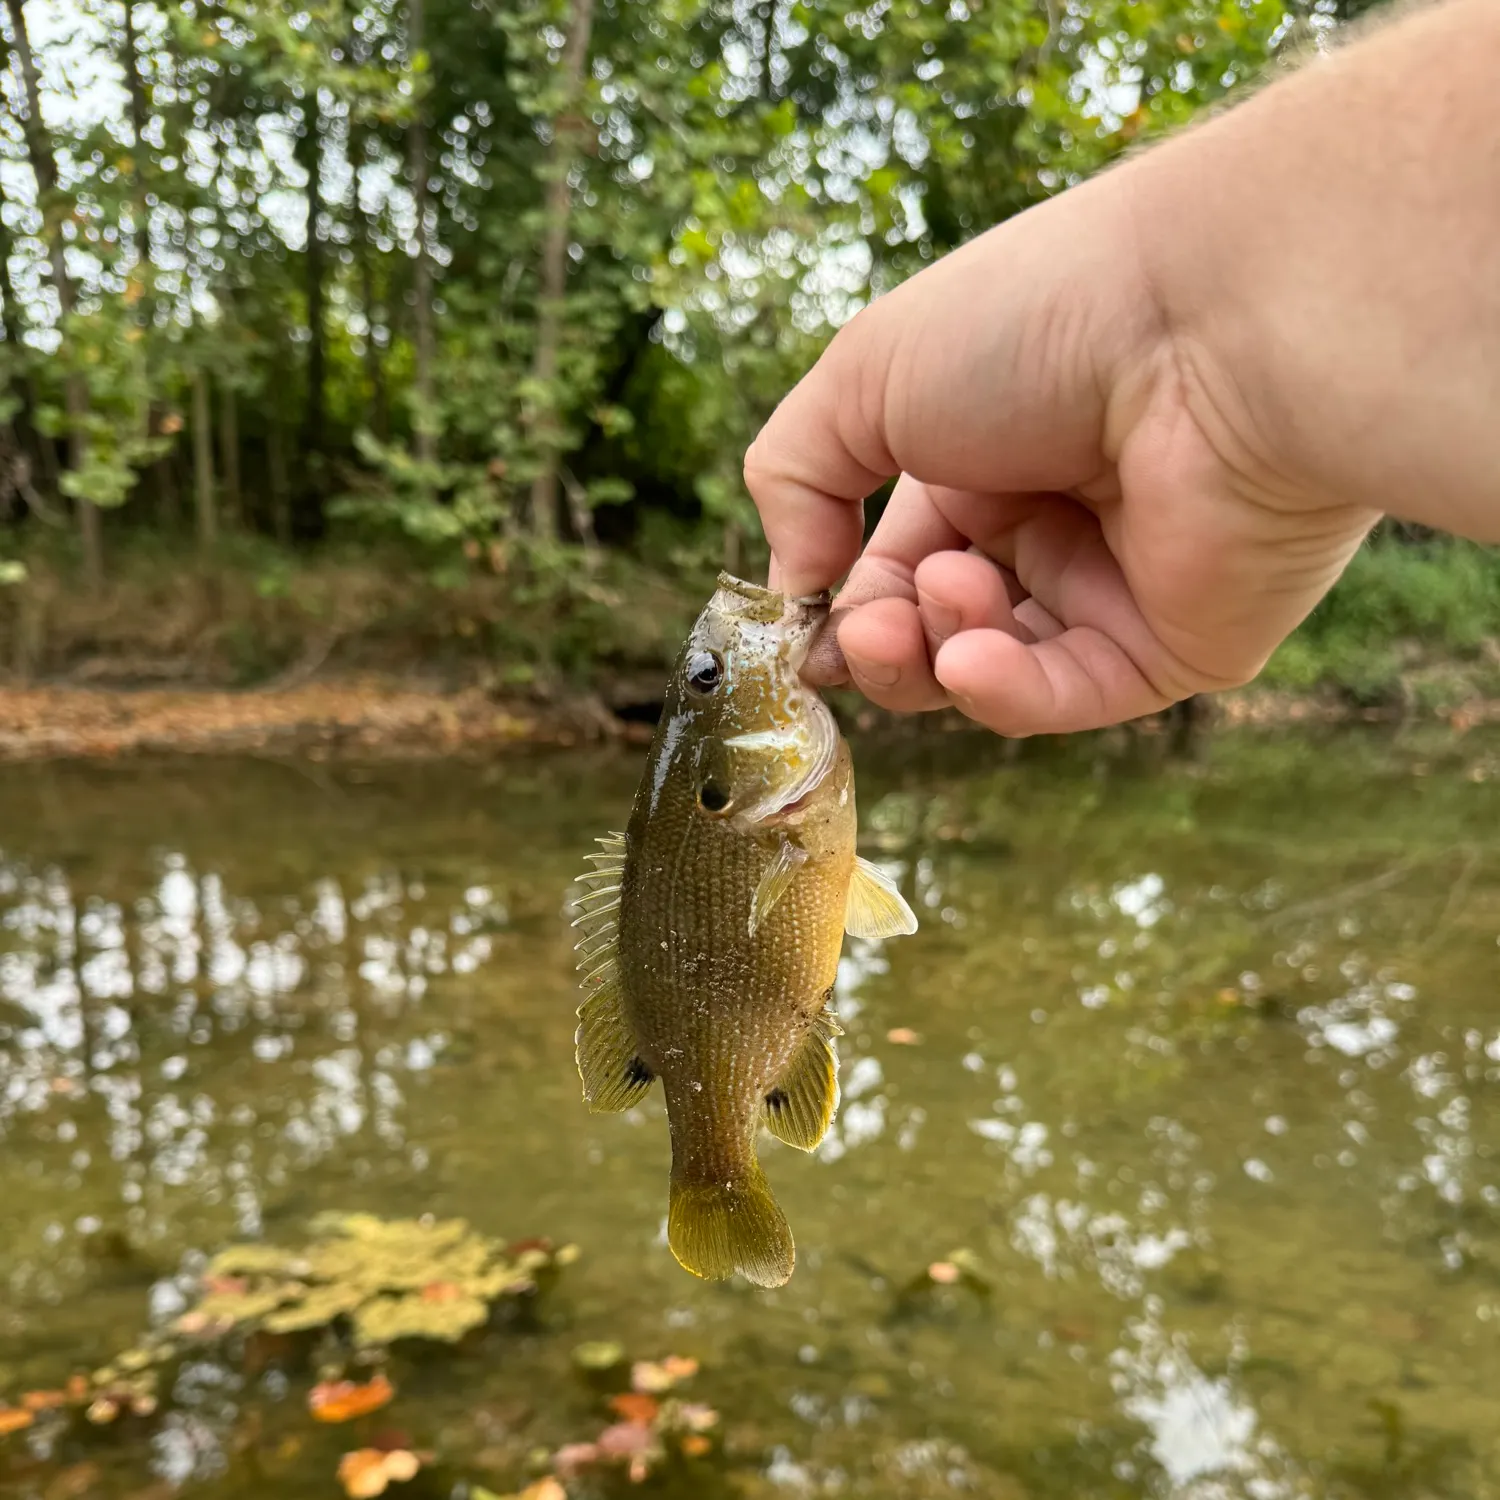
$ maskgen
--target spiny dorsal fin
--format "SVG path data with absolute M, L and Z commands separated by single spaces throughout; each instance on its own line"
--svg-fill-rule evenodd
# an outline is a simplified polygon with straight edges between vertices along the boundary
M 790 887 L 795 876 L 809 857 L 805 850 L 794 844 L 790 839 L 782 838 L 762 874 L 753 898 L 748 924 L 749 935 L 753 937 L 777 903 Z
M 605 977 L 605 971 L 613 965 L 618 910 L 623 882 L 625 854 L 625 834 L 614 832 L 597 840 L 602 851 L 585 857 L 593 866 L 576 877 L 584 892 L 571 903 L 576 915 L 572 925 L 582 930 L 574 949 L 581 954 L 577 969 L 585 974 L 585 988 Z
M 825 1010 L 817 1019 L 782 1077 L 764 1099 L 762 1118 L 767 1129 L 781 1141 L 800 1150 L 811 1151 L 821 1142 L 831 1123 L 839 1102 L 838 1065 L 832 1038 L 843 1032 L 830 1010 Z
M 611 979 L 602 984 L 578 1011 L 579 1024 L 575 1034 L 576 1061 L 583 1084 L 583 1095 L 593 1113 L 618 1112 L 630 1108 L 644 1096 L 656 1076 L 638 1054 L 633 1034 L 624 1013 L 617 981 Z
M 847 896 L 845 930 L 849 935 L 866 939 L 878 939 L 913 933 L 918 929 L 917 918 L 889 875 L 862 857 L 856 858 Z

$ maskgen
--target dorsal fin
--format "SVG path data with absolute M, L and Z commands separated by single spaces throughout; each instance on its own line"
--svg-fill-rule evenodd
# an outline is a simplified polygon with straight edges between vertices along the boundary
M 617 979 L 611 978 L 601 985 L 578 1011 L 579 1023 L 575 1035 L 575 1053 L 585 1099 L 593 1113 L 621 1112 L 638 1103 L 656 1077 L 637 1050 L 634 1034 L 624 1014 Z
M 616 832 L 598 840 L 602 851 L 585 857 L 595 866 L 578 877 L 586 891 L 572 903 L 576 915 L 573 925 L 583 930 L 576 948 L 581 955 L 577 967 L 583 974 L 583 986 L 589 997 L 578 1010 L 579 1023 L 575 1035 L 575 1054 L 586 1100 L 593 1112 L 615 1112 L 629 1108 L 645 1094 L 655 1075 L 638 1053 L 633 1033 L 624 1012 L 616 962 L 617 928 L 626 846 L 625 835 Z

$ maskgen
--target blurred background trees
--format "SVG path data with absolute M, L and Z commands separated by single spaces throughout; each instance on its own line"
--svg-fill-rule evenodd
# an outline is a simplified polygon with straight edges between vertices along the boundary
M 176 577 L 253 556 L 265 591 L 285 587 L 284 568 L 342 547 L 450 585 L 503 572 L 519 598 L 581 587 L 625 560 L 667 571 L 763 565 L 758 529 L 740 481 L 741 455 L 758 426 L 838 326 L 865 302 L 971 235 L 1095 171 L 1130 143 L 1178 124 L 1259 72 L 1273 56 L 1344 23 L 1366 0 L 617 0 L 2 0 L 0 41 L 0 585 L 45 558 L 54 600 L 92 596 L 149 548 Z
M 653 515 L 703 532 L 733 562 L 753 531 L 737 477 L 744 444 L 831 331 L 866 300 L 973 233 L 1091 172 L 1134 137 L 1178 122 L 1258 69 L 1294 33 L 1337 24 L 1337 5 L 1296 0 L 953 0 L 810 5 L 784 0 L 48 0 L 5 0 L 0 235 L 0 504 L 13 527 L 72 525 L 80 567 L 97 582 L 116 534 L 138 528 L 191 535 L 207 550 L 233 532 L 313 544 L 341 525 L 393 530 L 417 547 L 623 543 Z

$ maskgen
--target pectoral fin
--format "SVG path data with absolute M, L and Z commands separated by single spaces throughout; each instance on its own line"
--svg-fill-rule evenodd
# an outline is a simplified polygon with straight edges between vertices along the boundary
M 881 939 L 915 932 L 918 926 L 917 918 L 890 877 L 862 857 L 857 857 L 847 896 L 845 930 L 851 936 L 868 939 Z
M 842 1031 L 831 1012 L 825 1011 L 816 1021 L 776 1087 L 766 1095 L 762 1119 L 768 1130 L 784 1143 L 804 1151 L 812 1151 L 825 1136 L 836 1110 L 839 1098 L 836 1056 L 832 1039 Z
M 765 869 L 754 893 L 748 924 L 749 935 L 753 937 L 777 903 L 790 887 L 795 876 L 809 857 L 805 850 L 783 837 Z
M 575 1034 L 576 1061 L 583 1084 L 583 1093 L 592 1113 L 620 1112 L 638 1103 L 656 1077 L 638 1053 L 635 1038 L 625 1015 L 617 980 L 611 979 L 600 986 L 578 1011 L 579 1025 Z

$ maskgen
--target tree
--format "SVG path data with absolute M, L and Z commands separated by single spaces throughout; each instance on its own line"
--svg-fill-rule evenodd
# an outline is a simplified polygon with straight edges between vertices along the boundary
M 83 371 L 77 367 L 71 326 L 75 308 L 74 285 L 66 260 L 66 240 L 63 224 L 68 205 L 60 193 L 54 149 L 42 111 L 41 91 L 22 0 L 6 0 L 11 32 L 11 42 L 19 65 L 24 94 L 23 130 L 47 246 L 52 284 L 59 306 L 63 359 L 70 364 L 64 376 L 70 476 L 76 482 L 83 477 L 87 463 L 88 392 Z M 74 488 L 72 494 L 77 518 L 86 580 L 96 587 L 103 579 L 102 535 L 98 510 L 87 495 Z

